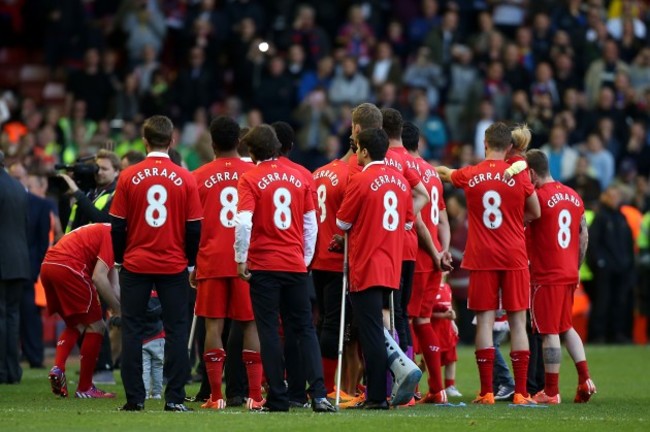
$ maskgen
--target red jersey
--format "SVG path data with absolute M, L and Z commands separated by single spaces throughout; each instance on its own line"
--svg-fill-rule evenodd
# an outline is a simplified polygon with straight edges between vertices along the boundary
M 448 319 L 431 317 L 431 325 L 437 338 L 441 351 L 445 351 L 453 348 L 456 344 L 458 339 L 453 330 L 452 321 Z M 450 285 L 446 283 L 442 283 L 439 287 L 435 296 L 435 302 L 433 308 L 433 312 L 445 312 L 452 309 L 452 291 Z
M 362 172 L 350 178 L 342 204 L 336 216 L 339 222 L 351 227 L 349 237 L 350 291 L 354 292 L 375 286 L 381 286 L 395 289 L 399 288 L 402 258 L 395 252 L 403 250 L 405 238 L 405 227 L 414 221 L 413 206 L 409 185 L 403 176 L 378 161 L 366 166 Z
M 202 219 L 202 210 L 195 179 L 187 170 L 173 163 L 165 152 L 151 152 L 144 161 L 129 167 L 120 174 L 110 211 L 111 216 L 127 220 L 127 241 L 123 264 L 127 270 L 138 273 L 159 274 L 174 274 L 182 272 L 187 266 L 187 258 L 185 252 L 185 225 L 187 221 L 194 221 Z
M 430 198 L 430 202 L 425 205 L 421 212 L 422 220 L 429 231 L 431 235 L 434 245 L 438 251 L 443 250 L 438 235 L 438 226 L 440 218 L 440 212 L 446 210 L 446 206 L 443 197 L 443 186 L 436 169 L 421 158 L 415 159 L 417 173 L 420 174 L 421 181 L 429 193 Z M 416 262 L 415 272 L 429 272 L 434 270 L 434 264 L 432 259 L 428 253 L 422 248 L 418 248 L 418 252 Z
M 284 156 L 277 157 L 277 163 L 283 166 L 294 169 L 300 173 L 302 181 L 309 186 L 312 194 L 312 200 L 314 208 L 316 208 L 318 200 L 316 192 L 316 188 L 313 176 L 311 172 L 303 166 L 290 160 L 290 159 Z
M 242 175 L 238 184 L 239 202 L 237 208 L 238 212 L 252 212 L 252 230 L 248 255 L 249 269 L 254 270 L 297 272 L 306 272 L 304 249 L 304 215 L 314 210 L 311 191 L 307 183 L 302 180 L 302 175 L 297 171 L 273 160 L 260 162 L 256 167 Z
M 197 259 L 197 279 L 224 277 L 238 277 L 237 268 L 234 258 L 234 222 L 237 211 L 238 197 L 237 187 L 239 179 L 243 173 L 253 168 L 254 164 L 244 161 L 239 158 L 218 158 L 194 171 L 193 174 L 197 182 L 200 200 L 203 207 L 204 221 L 201 232 L 201 237 Z
M 514 164 L 515 162 L 522 161 L 527 162 L 526 158 L 523 156 L 519 154 L 515 154 L 507 159 L 506 158 L 506 163 L 508 163 L 510 165 Z
M 577 284 L 579 280 L 579 247 L 580 226 L 584 211 L 583 202 L 578 194 L 572 189 L 559 182 L 552 182 L 543 185 L 537 191 L 541 209 L 541 217 L 531 222 L 527 231 L 528 237 L 528 253 L 530 261 L 531 283 L 541 285 L 560 285 Z
M 524 211 L 526 198 L 534 193 L 534 188 L 527 175 L 518 175 L 505 182 L 502 174 L 510 165 L 500 160 L 485 160 L 475 165 L 453 171 L 451 178 L 453 185 L 465 191 L 469 218 L 468 239 L 462 263 L 463 268 L 471 270 L 515 270 L 527 268 L 528 264 L 524 231 Z
M 344 235 L 342 231 L 336 226 L 336 213 L 341 205 L 348 182 L 348 163 L 340 160 L 335 160 L 315 171 L 313 175 L 317 194 L 317 209 L 318 233 L 316 251 L 311 267 L 317 270 L 343 272 L 343 254 L 330 252 L 328 248 L 334 234 Z
M 59 242 L 53 247 L 49 249 L 44 258 L 44 263 L 50 263 L 61 264 L 78 272 L 83 272 L 90 280 L 98 260 L 102 261 L 110 270 L 114 265 L 114 259 L 111 235 L 111 225 L 107 223 L 99 223 L 97 224 L 91 224 L 80 227 L 63 236 Z

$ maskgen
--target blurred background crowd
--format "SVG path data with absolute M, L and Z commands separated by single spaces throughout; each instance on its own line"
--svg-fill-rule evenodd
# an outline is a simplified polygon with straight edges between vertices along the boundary
M 576 189 L 584 199 L 592 225 L 588 264 L 582 271 L 586 295 L 576 313 L 590 311 L 589 340 L 596 342 L 647 342 L 648 286 L 650 215 L 646 219 L 650 149 L 650 1 L 638 0 L 193 0 L 0 0 L 0 145 L 10 171 L 31 174 L 43 196 L 54 192 L 46 181 L 57 163 L 70 164 L 107 146 L 121 157 L 131 151 L 145 152 L 139 129 L 142 119 L 154 114 L 168 115 L 176 125 L 175 147 L 190 170 L 213 158 L 208 129 L 210 117 L 228 114 L 244 127 L 284 120 L 296 129 L 296 144 L 290 157 L 312 170 L 343 154 L 348 148 L 352 107 L 364 101 L 398 109 L 421 129 L 421 154 L 433 163 L 461 167 L 484 157 L 483 132 L 494 120 L 528 124 L 534 133 L 531 147 L 543 149 L 549 157 L 552 176 Z M 466 232 L 464 197 L 450 190 L 446 197 L 452 228 L 456 268 L 449 278 L 460 312 L 461 340 L 472 342 L 471 316 L 462 312 L 468 276 L 459 268 Z M 64 227 L 68 216 L 60 213 Z

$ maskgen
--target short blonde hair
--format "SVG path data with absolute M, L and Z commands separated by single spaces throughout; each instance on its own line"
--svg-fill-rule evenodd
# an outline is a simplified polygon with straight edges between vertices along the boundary
M 526 124 L 516 126 L 511 133 L 513 145 L 514 149 L 521 152 L 525 152 L 532 139 L 531 131 Z

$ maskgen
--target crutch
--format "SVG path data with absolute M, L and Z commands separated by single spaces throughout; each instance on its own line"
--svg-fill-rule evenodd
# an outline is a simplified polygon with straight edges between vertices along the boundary
M 394 306 L 395 308 L 394 299 L 394 290 L 391 290 L 389 300 L 389 306 L 390 318 L 389 322 L 391 335 L 395 340 L 396 333 L 395 322 L 395 311 Z
M 189 338 L 187 347 L 188 353 L 188 357 L 191 357 L 192 347 L 194 339 L 197 321 L 197 315 L 193 313 L 193 318 L 191 326 Z
M 338 364 L 336 380 L 336 389 L 335 406 L 338 408 L 340 401 L 341 382 L 342 372 L 342 363 L 344 338 L 345 324 L 346 294 L 348 287 L 348 235 L 346 231 L 344 235 L 344 249 L 343 272 L 342 292 L 341 299 L 341 308 L 338 347 Z

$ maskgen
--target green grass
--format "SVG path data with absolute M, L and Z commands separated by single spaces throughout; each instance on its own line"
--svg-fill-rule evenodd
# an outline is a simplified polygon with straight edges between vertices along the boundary
M 463 408 L 424 406 L 380 412 L 345 412 L 317 415 L 308 410 L 294 410 L 288 414 L 277 413 L 267 414 L 249 413 L 239 408 L 231 408 L 221 412 L 167 413 L 162 411 L 163 403 L 159 401 L 146 401 L 146 411 L 137 413 L 119 413 L 116 408 L 125 402 L 121 385 L 102 387 L 107 390 L 119 392 L 117 400 L 92 400 L 60 399 L 51 394 L 45 370 L 26 370 L 21 385 L 0 386 L 0 431 L 37 430 L 43 432 L 77 430 L 155 431 L 182 430 L 189 432 L 208 430 L 213 431 L 263 430 L 274 431 L 303 430 L 313 432 L 330 431 L 446 431 L 502 431 L 506 430 L 555 432 L 566 431 L 592 431 L 605 430 L 650 431 L 650 380 L 648 376 L 648 361 L 650 357 L 650 347 L 616 347 L 594 346 L 587 349 L 592 376 L 598 387 L 598 392 L 586 406 L 572 403 L 577 378 L 575 369 L 565 353 L 560 384 L 565 403 L 544 409 L 512 408 L 506 403 L 499 403 L 495 406 L 472 406 L 470 402 L 478 386 L 478 376 L 471 349 L 460 347 L 457 386 L 464 395 L 461 399 L 469 405 Z M 75 380 L 77 365 L 73 363 L 68 369 L 69 380 Z M 194 385 L 188 388 L 188 394 L 195 394 L 198 388 Z M 74 391 L 75 384 L 71 383 L 70 390 Z

